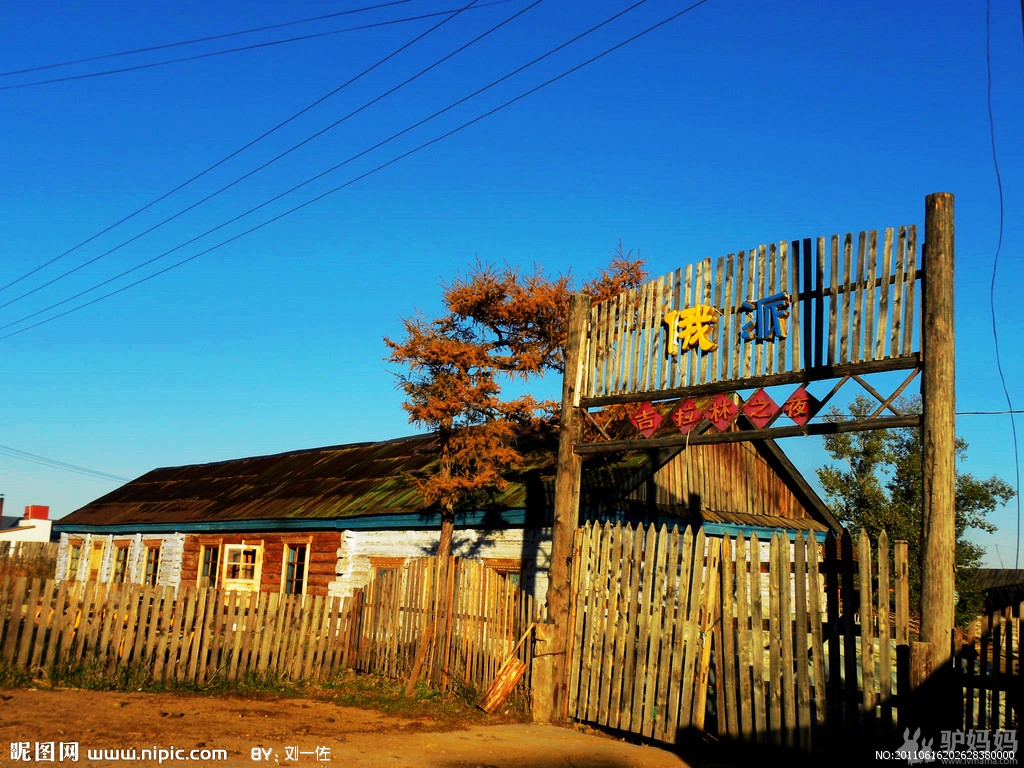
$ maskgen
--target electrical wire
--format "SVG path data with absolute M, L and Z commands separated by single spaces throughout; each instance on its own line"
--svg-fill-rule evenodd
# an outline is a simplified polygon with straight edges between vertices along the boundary
M 23 451 L 7 446 L 0 445 L 0 455 L 18 459 L 55 469 L 66 471 L 112 481 L 126 482 L 131 479 L 95 470 Z
M 169 250 L 135 265 L 92 287 L 16 319 L 0 327 L 0 331 L 22 324 L 32 318 L 61 306 L 123 278 L 129 274 L 162 259 L 255 212 L 293 193 L 304 186 L 335 171 L 397 138 L 454 109 L 459 105 L 500 84 L 566 47 L 593 33 L 646 2 L 646 0 L 639 1 L 607 18 L 602 22 L 559 45 L 504 76 L 478 89 L 414 124 L 399 131 L 341 162 L 309 178 L 254 207 L 207 230 Z M 0 305 L 1 309 L 11 302 Z
M 992 102 L 991 31 L 991 0 L 986 0 L 986 44 L 985 48 L 987 83 L 987 106 L 993 164 L 997 185 L 999 205 L 999 226 L 997 243 L 993 263 L 989 296 L 992 332 L 994 343 L 996 367 L 1010 415 L 1016 485 L 1016 505 L 1017 547 L 1015 555 L 1015 569 L 1019 566 L 1021 510 L 1020 487 L 1020 466 L 1018 440 L 1012 400 L 1002 366 L 995 308 L 995 289 L 1004 228 L 1004 195 L 997 153 Z
M 408 3 L 413 0 L 391 0 L 391 1 L 355 9 L 254 28 L 239 31 L 196 38 L 189 40 L 155 45 L 105 54 L 58 62 L 15 70 L 0 72 L 0 77 L 22 74 L 119 57 L 196 44 L 206 42 L 307 23 Z
M 144 283 L 231 243 L 342 190 L 424 149 L 442 141 L 524 99 L 542 89 L 570 75 L 705 4 L 708 0 L 699 1 L 673 14 L 577 65 L 482 114 L 341 184 L 242 232 L 134 282 L 53 316 L 7 334 L 0 336 L 1 341 L 73 313 Z M 614 19 L 646 1 L 640 1 L 612 17 Z M 575 40 L 607 23 L 610 19 L 575 38 Z M 546 55 L 564 47 L 570 43 L 565 43 Z
M 269 160 L 226 185 L 132 237 L 46 282 L 0 305 L 1 310 L 71 275 L 130 244 L 214 198 L 283 158 L 376 103 L 402 88 L 507 24 L 536 6 L 544 0 L 535 0 L 531 4 L 521 9 L 512 15 L 380 95 Z M 424 36 L 451 19 L 447 19 L 419 37 Z M 138 268 L 136 267 L 111 279 L 123 276 Z M 199 238 L 195 238 L 178 247 L 184 247 Z M 207 230 L 200 238 L 216 230 Z M 18 320 L 8 325 L 18 324 Z M 8 327 L 0 325 L 0 329 Z M 144 262 L 140 267 L 150 262 Z
M 372 23 L 330 31 L 259 43 L 233 48 L 176 58 L 95 72 L 0 86 L 0 91 L 15 90 L 46 85 L 87 79 L 148 69 L 179 63 L 199 60 L 228 54 L 254 50 L 284 44 L 303 41 L 345 33 L 408 22 L 462 12 L 458 9 L 450 9 L 399 19 Z M 476 7 L 481 8 L 512 1 L 512 0 L 498 0 Z
M 190 178 L 131 213 L 121 218 L 105 228 L 17 278 L 0 287 L 0 292 L 12 287 L 36 273 L 75 252 L 86 245 L 130 220 L 189 185 L 201 178 L 297 119 L 367 74 L 462 12 L 473 6 L 476 0 L 472 1 L 448 19 L 430 28 L 376 63 L 309 104 L 279 123 Z

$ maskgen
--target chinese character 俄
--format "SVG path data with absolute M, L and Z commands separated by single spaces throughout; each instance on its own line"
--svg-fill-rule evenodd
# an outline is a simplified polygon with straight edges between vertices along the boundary
M 705 304 L 678 310 L 672 310 L 664 314 L 663 321 L 668 330 L 667 350 L 670 355 L 697 348 L 706 353 L 714 350 L 719 346 L 711 337 L 721 311 Z

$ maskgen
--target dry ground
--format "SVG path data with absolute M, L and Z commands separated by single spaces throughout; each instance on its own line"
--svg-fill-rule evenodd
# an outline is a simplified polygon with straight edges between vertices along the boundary
M 185 749 L 226 749 L 227 762 L 167 760 L 164 765 L 256 766 L 264 761 L 276 766 L 336 766 L 340 768 L 470 767 L 525 768 L 686 768 L 709 768 L 722 764 L 705 760 L 689 762 L 668 751 L 567 728 L 515 722 L 506 717 L 491 718 L 464 708 L 454 716 L 443 702 L 426 702 L 399 715 L 339 704 L 339 691 L 320 691 L 307 698 L 156 693 L 129 693 L 70 689 L 44 690 L 17 688 L 0 691 L 0 765 L 50 764 L 10 761 L 11 742 L 79 742 L 79 765 L 157 765 L 156 760 L 89 761 L 88 749 Z M 262 761 L 253 761 L 254 749 L 264 750 Z

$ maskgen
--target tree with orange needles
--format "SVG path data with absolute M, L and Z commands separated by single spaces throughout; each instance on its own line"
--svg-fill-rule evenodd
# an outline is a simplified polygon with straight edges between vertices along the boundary
M 403 319 L 405 338 L 399 342 L 385 337 L 390 362 L 408 366 L 408 374 L 395 374 L 407 398 L 403 405 L 412 423 L 432 429 L 439 439 L 440 455 L 436 473 L 416 481 L 426 503 L 441 508 L 442 524 L 437 556 L 450 556 L 456 506 L 489 489 L 500 490 L 506 485 L 502 473 L 522 461 L 515 440 L 525 426 L 553 421 L 556 401 L 539 401 L 527 394 L 505 401 L 500 387 L 504 381 L 528 381 L 533 377 L 562 370 L 569 302 L 575 284 L 570 274 L 552 278 L 536 267 L 527 275 L 512 267 L 497 268 L 478 261 L 467 275 L 442 285 L 442 297 L 448 313 L 432 320 L 419 315 Z M 599 301 L 642 283 L 647 277 L 643 261 L 624 251 L 620 242 L 607 268 L 581 288 Z

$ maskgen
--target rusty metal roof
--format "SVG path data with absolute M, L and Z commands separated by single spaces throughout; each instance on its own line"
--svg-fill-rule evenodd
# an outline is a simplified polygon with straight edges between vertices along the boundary
M 58 528 L 82 530 L 86 527 L 171 526 L 178 530 L 200 529 L 208 525 L 238 527 L 249 521 L 266 521 L 265 525 L 306 525 L 362 517 L 383 518 L 431 513 L 415 483 L 416 476 L 430 473 L 437 463 L 438 440 L 432 434 L 382 441 L 324 447 L 203 464 L 154 469 L 58 521 Z M 520 442 L 525 465 L 507 476 L 506 488 L 474 501 L 473 510 L 520 510 L 543 515 L 551 510 L 556 451 L 554 439 L 535 435 Z M 747 514 L 748 510 L 704 510 L 705 520 L 808 530 L 809 520 L 768 519 L 767 515 Z M 634 471 L 648 465 L 649 457 L 640 451 L 598 462 L 587 473 Z M 812 493 L 803 503 L 817 530 L 831 527 L 816 507 L 825 507 Z M 612 489 L 601 485 L 591 488 L 584 482 L 584 507 L 608 497 Z M 789 463 L 775 466 L 775 471 L 804 483 Z M 684 516 L 677 510 L 662 509 L 669 517 Z
M 108 525 L 278 519 L 329 519 L 420 512 L 427 506 L 411 478 L 428 471 L 436 461 L 437 441 L 434 436 L 416 436 L 380 442 L 334 446 L 204 464 L 155 469 L 79 509 L 61 520 L 60 525 Z M 513 481 L 490 501 L 497 508 L 519 508 L 525 503 L 524 485 Z

